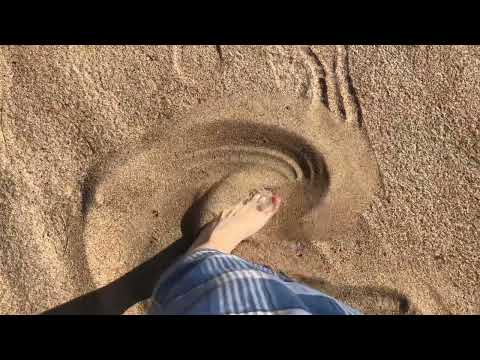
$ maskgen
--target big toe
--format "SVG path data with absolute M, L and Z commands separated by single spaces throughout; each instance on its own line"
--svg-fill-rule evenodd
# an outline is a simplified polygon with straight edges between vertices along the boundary
M 257 199 L 256 197 L 255 201 L 255 205 L 257 210 L 261 212 L 268 213 L 273 213 L 277 211 L 280 205 L 281 201 L 280 197 L 277 195 L 275 195 L 270 192 L 264 192 L 266 193 L 259 194 Z

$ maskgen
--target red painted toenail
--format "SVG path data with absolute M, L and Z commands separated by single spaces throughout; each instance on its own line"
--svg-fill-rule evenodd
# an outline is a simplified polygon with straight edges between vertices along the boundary
M 281 198 L 277 196 L 273 195 L 275 196 L 272 196 L 272 201 L 274 205 L 276 205 L 281 202 Z

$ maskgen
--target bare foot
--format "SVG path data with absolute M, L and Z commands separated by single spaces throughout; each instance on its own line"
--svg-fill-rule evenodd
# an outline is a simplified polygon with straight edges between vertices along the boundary
M 252 192 L 248 198 L 235 205 L 230 208 L 226 209 L 220 214 L 219 218 L 206 225 L 197 238 L 191 247 L 189 251 L 205 248 L 217 250 L 229 254 L 237 247 L 239 243 L 259 231 L 271 218 L 278 210 L 281 202 L 280 197 L 273 195 L 271 191 L 264 189 Z

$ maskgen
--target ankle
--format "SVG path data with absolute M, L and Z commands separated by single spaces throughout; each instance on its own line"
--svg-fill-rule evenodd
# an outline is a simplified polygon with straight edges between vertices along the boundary
M 196 249 L 210 249 L 219 251 L 223 253 L 230 254 L 233 250 L 234 249 L 230 247 L 227 245 L 229 244 L 224 241 L 219 240 L 214 238 L 212 238 L 207 241 L 203 243 L 196 247 Z

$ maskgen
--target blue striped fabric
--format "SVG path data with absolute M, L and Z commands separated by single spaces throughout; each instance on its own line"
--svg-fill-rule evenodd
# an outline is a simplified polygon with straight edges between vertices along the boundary
M 241 315 L 246 314 L 288 314 L 303 315 L 318 314 L 341 315 L 358 315 L 360 312 L 329 296 L 307 286 L 292 280 L 283 274 L 279 274 L 266 267 L 249 262 L 235 255 L 228 255 L 215 250 L 203 249 L 184 256 L 161 277 L 153 293 L 150 314 L 196 314 L 200 315 L 235 314 Z

